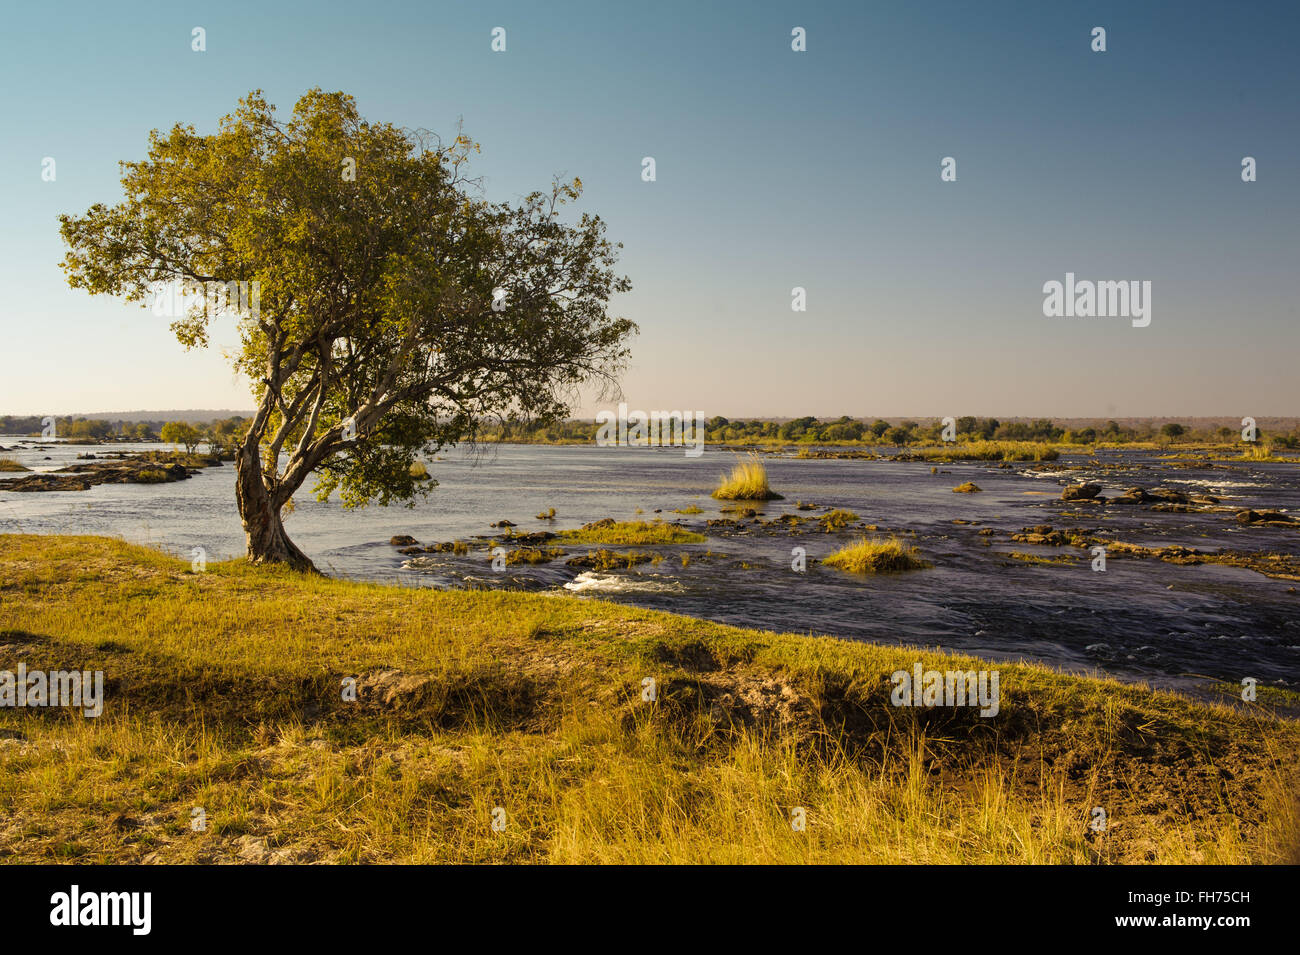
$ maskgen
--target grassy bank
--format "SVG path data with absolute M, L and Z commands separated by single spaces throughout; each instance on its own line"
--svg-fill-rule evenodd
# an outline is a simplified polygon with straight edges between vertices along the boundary
M 977 862 L 1268 862 L 1294 858 L 1298 838 L 1294 762 L 1300 728 L 1259 708 L 1237 710 L 1105 681 L 1066 677 L 1037 666 L 1000 664 L 1001 712 L 987 720 L 970 708 L 913 709 L 890 706 L 890 673 L 920 662 L 929 670 L 994 668 L 979 661 L 829 639 L 751 631 L 571 597 L 516 593 L 416 591 L 314 578 L 229 562 L 192 574 L 189 563 L 103 538 L 2 535 L 0 539 L 0 669 L 103 669 L 107 685 L 104 715 L 89 720 L 64 709 L 0 709 L 0 856 L 6 861 L 78 861 Z M 358 678 L 358 700 L 342 700 L 344 678 Z M 1094 806 L 1106 811 L 1106 832 L 1091 831 Z M 806 831 L 792 829 L 793 808 L 805 809 Z M 190 829 L 195 808 L 205 811 L 204 831 Z M 654 702 L 643 700 L 646 678 L 656 680 Z

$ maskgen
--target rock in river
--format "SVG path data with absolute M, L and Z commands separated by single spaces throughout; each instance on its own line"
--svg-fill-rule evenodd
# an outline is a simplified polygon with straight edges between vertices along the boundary
M 1102 490 L 1101 485 L 1093 483 L 1086 483 L 1067 486 L 1062 492 L 1061 501 L 1075 501 L 1090 500 L 1096 497 Z

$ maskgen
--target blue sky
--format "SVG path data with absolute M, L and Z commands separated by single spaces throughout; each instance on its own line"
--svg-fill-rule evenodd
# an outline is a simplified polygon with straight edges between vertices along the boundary
M 632 407 L 698 409 L 712 415 L 1296 415 L 1300 323 L 1294 276 L 1300 256 L 1300 61 L 1294 54 L 1297 4 L 1117 3 L 409 3 L 377 2 L 100 4 L 20 5 L 9 11 L 0 51 L 4 135 L 0 143 L 1 413 L 69 413 L 146 408 L 251 407 L 247 386 L 233 376 L 218 347 L 187 354 L 148 310 L 66 287 L 56 215 L 119 199 L 117 161 L 142 157 L 148 131 L 184 121 L 208 130 L 254 87 L 285 111 L 310 86 L 352 92 L 366 117 L 450 134 L 459 118 L 484 149 L 477 165 L 491 199 L 515 198 L 562 173 L 584 179 L 583 208 L 605 217 L 635 288 L 614 306 L 642 327 L 623 386 Z M 1152 325 L 1134 329 L 1127 320 L 1044 318 L 1043 284 L 1072 271 L 1081 279 L 1152 281 Z M 1257 158 L 1258 182 L 1241 182 L 1241 157 Z M 791 287 L 807 288 L 808 311 L 791 312 Z M 957 182 L 940 182 L 940 159 L 957 159 Z M 1092 27 L 1107 28 L 1107 53 L 1091 52 Z M 807 53 L 790 50 L 792 27 L 807 29 Z M 507 52 L 491 52 L 491 28 L 507 29 Z M 657 182 L 641 181 L 641 157 L 656 158 Z M 192 27 L 206 29 L 207 52 L 190 51 Z M 56 158 L 57 181 L 41 181 L 43 157 Z

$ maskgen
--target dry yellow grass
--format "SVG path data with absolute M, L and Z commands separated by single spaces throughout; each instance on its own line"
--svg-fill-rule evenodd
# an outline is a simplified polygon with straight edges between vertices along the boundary
M 522 593 L 421 591 L 316 578 L 231 562 L 193 574 L 186 562 L 108 539 L 0 535 L 0 667 L 102 669 L 108 681 L 104 716 L 87 720 L 64 710 L 0 709 L 0 855 L 6 861 L 649 862 L 1268 862 L 1294 858 L 1297 726 L 1260 706 L 1236 709 L 1023 664 L 1001 664 L 1001 713 L 989 721 L 964 708 L 923 710 L 891 706 L 888 674 L 917 662 L 934 669 L 983 669 L 987 662 L 912 649 L 747 630 L 577 598 Z M 1112 825 L 1103 835 L 1088 829 L 1093 806 L 1105 807 Z M 358 678 L 358 700 L 342 699 L 342 680 Z M 656 680 L 655 701 L 641 698 L 646 677 Z M 804 810 L 806 830 L 791 827 L 793 810 Z M 197 808 L 206 814 L 202 832 L 190 827 Z
M 719 484 L 712 494 L 713 498 L 725 500 L 772 500 L 782 498 L 770 486 L 765 466 L 758 454 L 750 454 L 747 460 L 738 460 L 729 475 L 725 474 L 720 477 Z
M 886 539 L 864 538 L 836 551 L 822 561 L 825 565 L 860 574 L 894 573 L 927 568 L 933 566 L 921 558 L 918 548 L 906 544 L 894 535 Z

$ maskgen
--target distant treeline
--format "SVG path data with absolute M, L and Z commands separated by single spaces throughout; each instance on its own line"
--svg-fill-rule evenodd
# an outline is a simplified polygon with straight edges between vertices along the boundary
M 848 443 L 898 445 L 936 443 L 944 438 L 944 423 L 941 419 L 892 421 L 844 416 L 827 420 L 809 416 L 791 420 L 737 419 L 715 416 L 705 421 L 706 442 L 724 444 L 839 444 Z M 1241 429 L 1223 426 L 1198 428 L 1173 422 L 1122 426 L 1113 419 L 1097 426 L 1072 429 L 1059 427 L 1050 419 L 1004 422 L 991 418 L 967 416 L 954 419 L 957 439 L 982 440 L 1037 441 L 1072 444 L 1115 443 L 1234 443 L 1242 440 Z M 593 443 L 600 427 L 596 422 L 569 420 L 550 424 L 507 422 L 486 429 L 481 436 L 490 441 L 537 443 Z M 1260 442 L 1288 448 L 1300 448 L 1300 433 L 1294 429 L 1289 434 L 1257 434 Z
M 789 420 L 737 419 L 715 416 L 705 421 L 705 441 L 718 444 L 829 444 L 900 445 L 936 443 L 943 440 L 945 426 L 941 419 L 888 421 L 843 416 L 829 421 L 810 416 Z M 1242 440 L 1241 430 L 1225 426 L 1199 428 L 1174 422 L 1121 425 L 1112 419 L 1095 427 L 1061 428 L 1050 419 L 1004 422 L 991 418 L 967 416 L 955 419 L 955 433 L 959 440 L 1037 441 L 1070 444 L 1116 443 L 1235 443 Z M 198 424 L 179 421 L 104 419 L 63 416 L 55 418 L 57 439 L 89 443 L 118 441 L 178 443 L 191 450 L 206 444 L 212 452 L 230 456 L 249 425 L 241 415 Z M 510 443 L 594 443 L 601 425 L 590 420 L 567 420 L 545 424 L 509 421 L 484 426 L 477 435 L 480 440 Z M 43 428 L 43 416 L 0 416 L 0 435 L 41 435 Z M 1300 430 L 1293 428 L 1289 433 L 1258 433 L 1258 444 L 1291 449 L 1300 448 Z
M 60 440 L 89 443 L 124 442 L 165 442 L 183 444 L 189 452 L 206 443 L 213 453 L 233 454 L 234 448 L 248 427 L 248 420 L 239 416 L 198 424 L 181 421 L 106 419 L 54 415 L 54 437 Z M 44 433 L 46 416 L 22 416 L 0 415 L 0 434 L 38 436 Z

